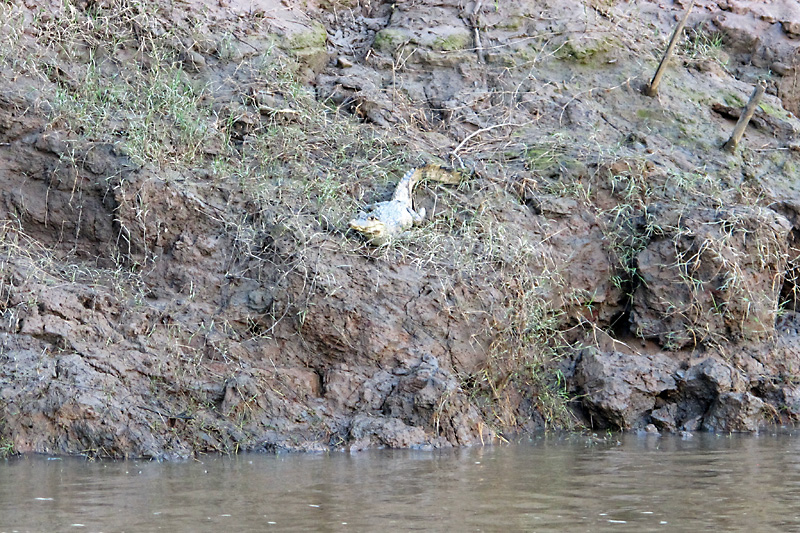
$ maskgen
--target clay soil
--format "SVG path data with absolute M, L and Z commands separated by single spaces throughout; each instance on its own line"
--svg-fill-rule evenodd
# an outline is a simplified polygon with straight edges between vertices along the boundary
M 800 9 L 792 0 L 697 0 L 656 97 L 643 93 L 688 2 L 637 0 L 509 0 L 505 1 L 261 0 L 53 0 L 0 5 L 0 453 L 37 452 L 110 457 L 180 458 L 210 452 L 464 446 L 506 441 L 536 430 L 756 431 L 768 424 L 791 424 L 800 416 L 800 320 L 795 313 L 800 203 Z M 462 170 L 462 184 L 418 184 L 414 201 L 428 213 L 424 222 L 385 247 L 372 247 L 346 223 L 365 204 L 386 199 L 405 170 L 430 162 Z M 767 91 L 735 152 L 720 150 L 759 81 Z

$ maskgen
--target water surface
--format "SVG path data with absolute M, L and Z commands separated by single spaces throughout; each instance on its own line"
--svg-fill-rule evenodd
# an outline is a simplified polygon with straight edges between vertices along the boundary
M 381 450 L 357 453 L 253 455 L 230 457 L 211 456 L 179 464 L 136 461 L 88 461 L 76 458 L 22 457 L 0 462 L 0 532 L 105 531 L 352 531 L 703 531 L 800 531 L 800 434 L 784 431 L 753 436 L 696 434 L 693 438 L 626 434 L 604 439 L 544 437 L 516 445 L 441 451 Z

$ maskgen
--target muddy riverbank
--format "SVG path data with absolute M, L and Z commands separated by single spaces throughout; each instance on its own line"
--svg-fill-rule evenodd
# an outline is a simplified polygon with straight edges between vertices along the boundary
M 791 2 L 698 1 L 656 99 L 643 94 L 686 2 L 568 0 L 483 2 L 278 1 L 204 2 L 59 1 L 0 5 L 0 442 L 4 451 L 171 458 L 211 451 L 361 449 L 377 446 L 434 448 L 489 443 L 523 430 L 584 427 L 674 432 L 755 431 L 767 424 L 793 422 L 800 413 L 796 247 L 800 226 L 799 13 Z M 347 222 L 366 204 L 386 200 L 407 169 L 428 163 L 449 165 L 465 176 L 461 184 L 419 183 L 414 193 L 415 208 L 425 208 L 425 219 L 387 246 L 371 247 Z M 736 152 L 721 150 L 754 86 L 762 79 L 768 89 Z

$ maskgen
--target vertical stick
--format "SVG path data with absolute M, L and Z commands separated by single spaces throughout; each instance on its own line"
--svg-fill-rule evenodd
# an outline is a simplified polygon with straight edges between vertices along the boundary
M 739 118 L 732 134 L 728 141 L 723 145 L 723 149 L 729 152 L 733 153 L 757 107 L 759 102 L 765 91 L 765 83 L 761 80 L 757 85 L 743 111 Z
M 695 0 L 692 0 L 685 14 L 675 29 L 666 51 L 652 80 L 646 89 L 645 94 L 652 97 L 656 96 L 661 79 L 667 66 L 676 45 L 681 35 L 690 13 L 695 4 Z
M 480 27 L 479 12 L 482 6 L 483 0 L 477 0 L 473 7 L 472 12 L 467 18 L 472 26 L 474 37 L 475 47 L 478 57 L 479 63 L 485 63 L 485 56 L 480 37 Z

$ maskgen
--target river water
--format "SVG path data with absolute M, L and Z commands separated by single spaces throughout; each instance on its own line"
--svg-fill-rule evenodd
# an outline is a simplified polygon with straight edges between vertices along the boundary
M 0 461 L 0 532 L 117 531 L 223 532 L 262 531 L 688 531 L 800 531 L 800 432 L 783 431 L 752 436 L 697 434 L 685 440 L 677 436 L 634 435 L 543 437 L 512 445 L 441 451 L 383 450 L 354 453 L 211 456 L 180 463 L 132 461 L 88 461 L 84 459 L 29 456 Z

